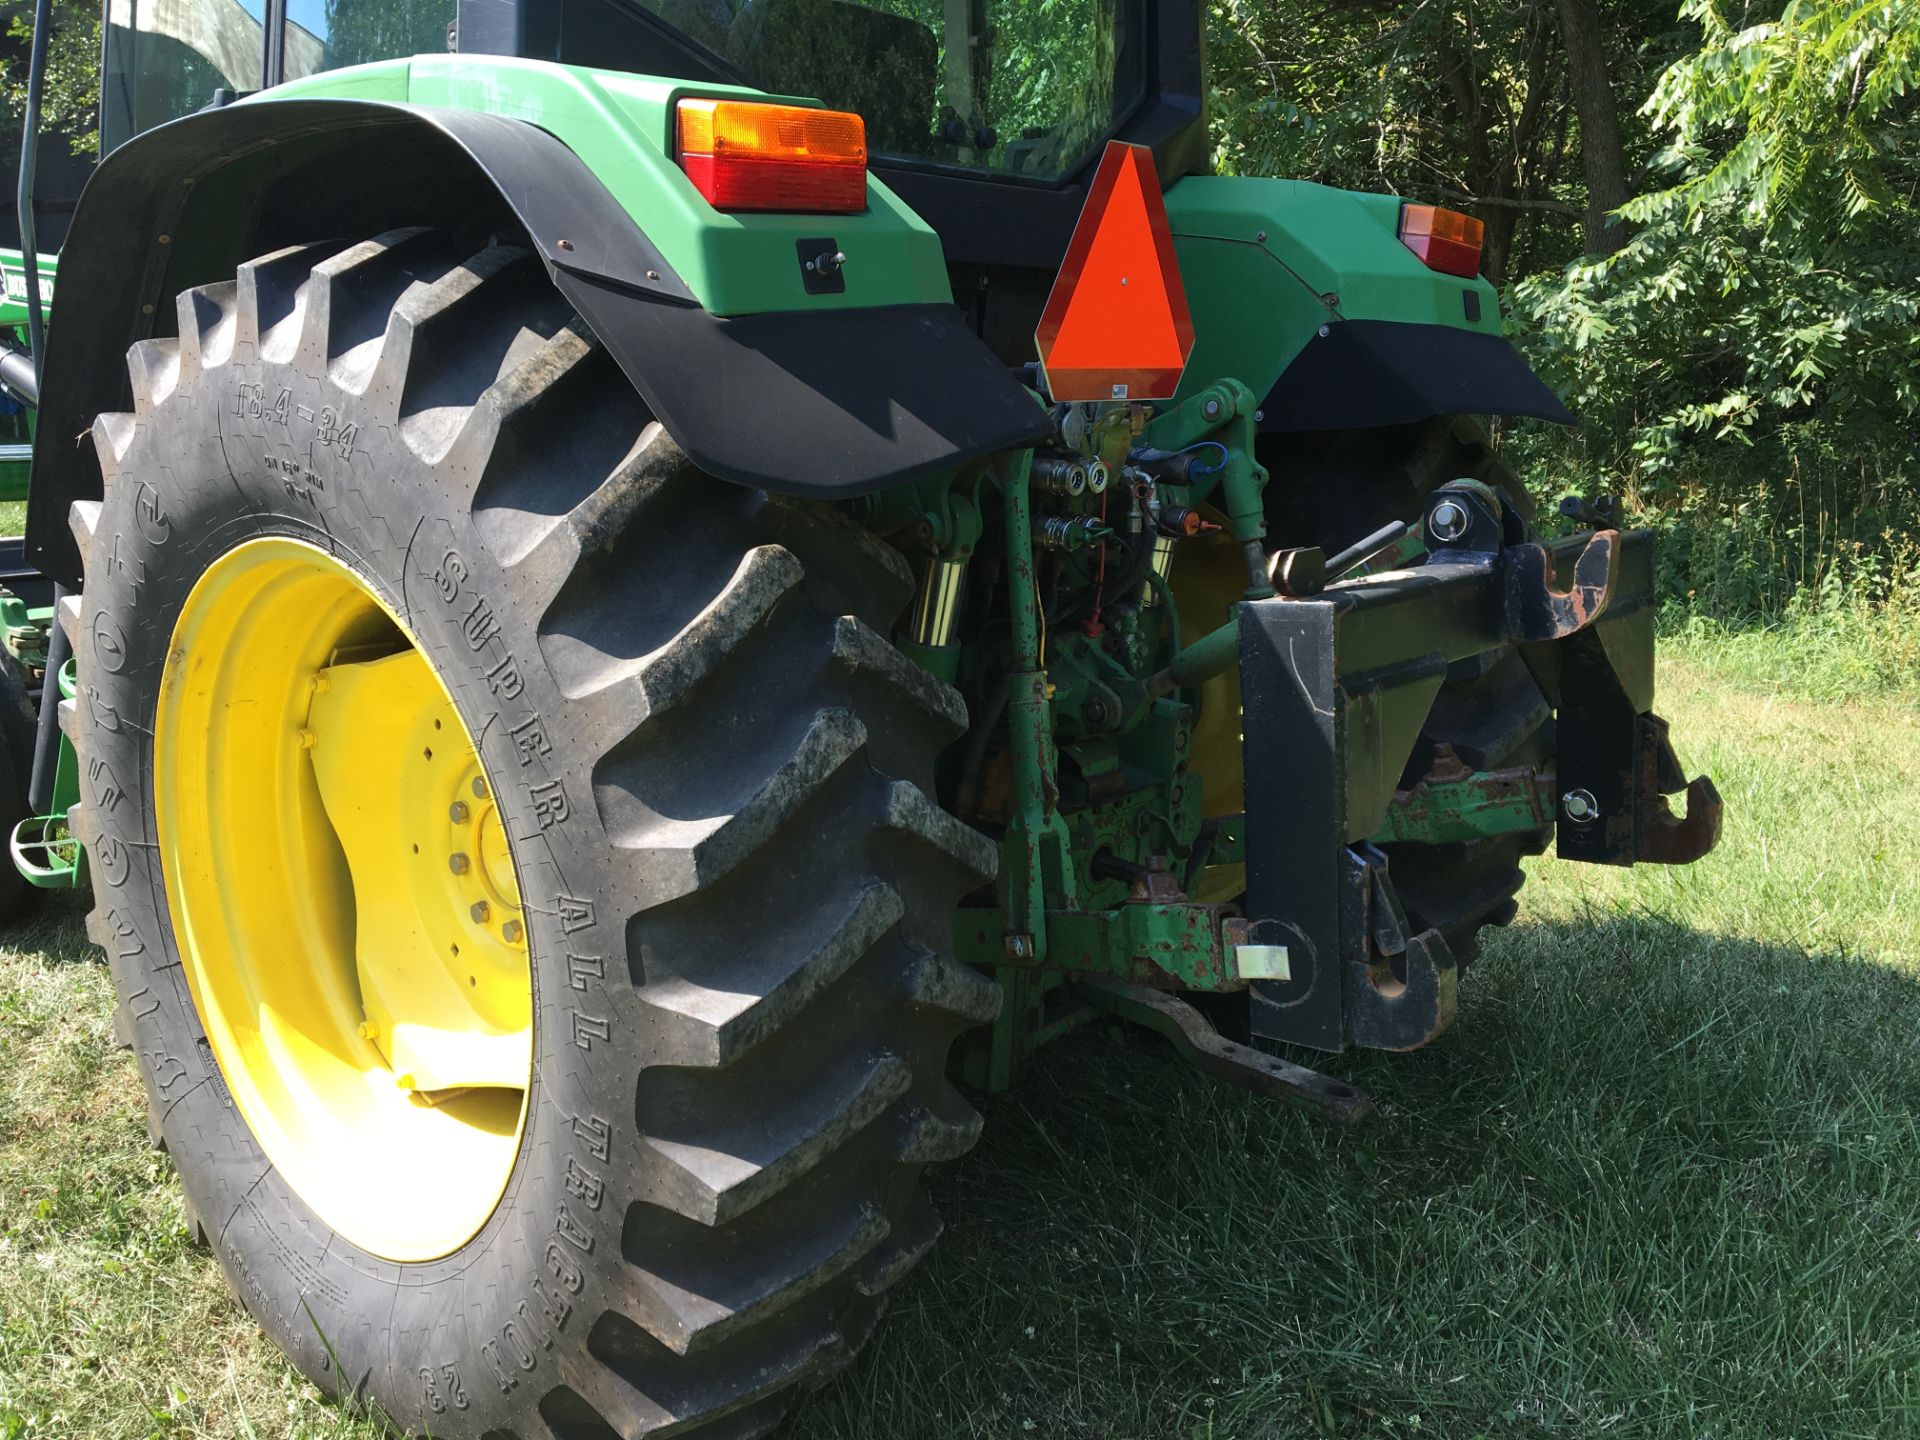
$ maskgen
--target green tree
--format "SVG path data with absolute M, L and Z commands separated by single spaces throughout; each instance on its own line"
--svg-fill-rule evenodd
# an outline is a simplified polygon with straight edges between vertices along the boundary
M 1670 142 L 1655 163 L 1668 183 L 1627 202 L 1623 213 L 1646 227 L 1620 255 L 1528 280 L 1515 294 L 1533 353 L 1583 399 L 1604 432 L 1645 462 L 1665 469 L 1683 456 L 1692 436 L 1752 442 L 1790 426 L 1843 430 L 1859 444 L 1899 447 L 1920 422 L 1920 245 L 1915 236 L 1915 190 L 1920 178 L 1911 96 L 1920 62 L 1920 0 L 1786 5 L 1778 16 L 1734 29 L 1715 0 L 1687 0 L 1682 15 L 1700 26 L 1700 39 L 1661 73 L 1642 108 Z
M 42 111 L 43 132 L 67 136 L 74 153 L 92 153 L 98 146 L 99 70 L 101 7 L 96 0 L 56 0 Z M 0 18 L 4 18 L 6 42 L 0 86 L 7 112 L 17 127 L 24 117 L 34 7 L 29 0 L 0 0 Z
M 1911 96 L 1920 82 L 1920 0 L 1791 0 L 1777 18 L 1735 25 L 1719 0 L 1686 0 L 1681 13 L 1704 32 L 1698 49 L 1677 59 L 1655 86 L 1645 108 L 1673 143 L 1664 160 L 1683 175 L 1678 183 L 1628 206 L 1628 214 L 1648 218 L 1682 207 L 1693 219 L 1730 204 L 1771 230 L 1792 229 L 1816 250 L 1878 208 L 1912 211 L 1915 185 L 1920 182 L 1920 146 Z
M 1645 46 L 1672 26 L 1672 0 L 1621 0 L 1603 7 L 1561 0 L 1431 0 L 1415 5 L 1359 0 L 1330 6 L 1308 0 L 1215 0 L 1209 10 L 1210 103 L 1222 167 L 1239 173 L 1285 175 L 1442 203 L 1477 215 L 1487 225 L 1484 272 L 1499 285 L 1562 262 L 1584 248 L 1577 224 L 1598 194 L 1602 216 L 1625 197 L 1625 189 L 1591 192 L 1594 174 L 1626 186 L 1636 163 L 1654 148 L 1634 98 L 1609 109 L 1609 88 L 1629 96 L 1657 70 Z M 1610 146 L 1588 155 L 1587 131 L 1595 116 L 1615 120 Z

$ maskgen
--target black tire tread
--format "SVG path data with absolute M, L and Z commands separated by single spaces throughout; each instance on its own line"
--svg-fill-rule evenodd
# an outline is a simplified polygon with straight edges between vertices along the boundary
M 294 358 L 378 407 L 423 462 L 467 474 L 473 521 L 538 619 L 539 652 L 574 707 L 568 721 L 594 754 L 594 799 L 627 900 L 627 959 L 644 1024 L 629 1038 L 636 1110 L 647 1138 L 626 1185 L 624 1298 L 598 1316 L 525 1422 L 559 1436 L 754 1435 L 773 1426 L 800 1384 L 840 1367 L 877 1317 L 881 1297 L 924 1253 L 938 1229 L 917 1183 L 919 1166 L 964 1152 L 980 1122 L 944 1075 L 951 1040 L 998 1011 L 998 988 L 948 957 L 951 907 L 994 873 L 995 849 L 931 800 L 935 756 L 966 723 L 959 695 L 901 658 L 883 637 L 913 588 L 899 556 L 833 510 L 723 486 L 694 470 L 523 248 L 494 244 L 459 261 L 443 235 L 411 228 L 364 241 L 292 247 L 242 265 L 233 282 L 189 290 L 178 302 L 182 339 L 140 342 L 129 355 L 135 413 L 100 417 L 93 430 L 106 486 L 122 484 L 130 449 L 179 384 L 238 356 Z M 100 510 L 81 506 L 72 519 L 86 546 Z M 88 932 L 112 948 L 99 907 Z M 84 591 L 72 634 L 86 636 Z

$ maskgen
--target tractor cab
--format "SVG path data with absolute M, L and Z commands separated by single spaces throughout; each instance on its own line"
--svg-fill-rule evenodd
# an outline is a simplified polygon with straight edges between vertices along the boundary
M 1105 140 L 1122 137 L 1161 146 L 1196 129 L 1199 118 L 1199 39 L 1195 6 L 1138 0 L 1092 0 L 1046 8 L 1007 0 L 510 0 L 499 3 L 447 0 L 209 0 L 117 0 L 109 6 L 105 51 L 104 149 L 215 100 L 357 64 L 436 53 L 498 54 L 758 88 L 772 94 L 806 96 L 864 116 L 877 166 L 978 179 L 1016 179 L 1044 188 L 1084 179 Z M 1192 145 L 1178 157 L 1183 169 L 1203 160 L 1203 146 Z
M 150 128 L 237 96 L 349 66 L 416 55 L 506 55 L 804 97 L 863 116 L 872 168 L 942 235 L 950 261 L 1053 267 L 1059 261 L 1101 148 L 1112 138 L 1152 146 L 1164 181 L 1206 169 L 1199 10 L 1190 0 L 1096 0 L 1046 7 L 1011 0 L 363 0 L 114 0 L 107 15 L 102 121 L 103 154 Z

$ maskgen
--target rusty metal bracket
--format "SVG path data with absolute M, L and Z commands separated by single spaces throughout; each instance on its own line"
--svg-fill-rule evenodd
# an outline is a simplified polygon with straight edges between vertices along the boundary
M 1704 775 L 1694 778 L 1686 788 L 1686 815 L 1675 817 L 1665 795 L 1648 796 L 1637 860 L 1644 863 L 1675 865 L 1688 864 L 1706 856 L 1717 845 L 1722 825 L 1722 801 L 1712 780 Z
M 1675 865 L 1692 863 L 1712 851 L 1720 837 L 1723 814 L 1722 801 L 1712 780 L 1704 774 L 1686 782 L 1670 743 L 1667 722 L 1655 714 L 1638 717 L 1642 728 L 1639 824 L 1635 858 L 1640 862 Z M 1686 797 L 1686 814 L 1675 816 L 1666 797 L 1683 791 Z
M 1620 570 L 1620 532 L 1606 529 L 1590 535 L 1572 563 L 1570 582 L 1565 590 L 1558 587 L 1561 557 L 1557 550 L 1535 542 L 1511 546 L 1502 553 L 1506 628 L 1509 637 L 1518 642 L 1557 641 L 1578 632 L 1599 619 L 1611 601 Z
M 1372 844 L 1361 844 L 1343 852 L 1344 1009 L 1351 1042 L 1362 1047 L 1404 1052 L 1422 1047 L 1447 1029 L 1458 1013 L 1458 966 L 1444 937 L 1436 930 L 1415 932 L 1392 884 L 1387 856 Z
M 1085 977 L 1074 988 L 1085 1004 L 1162 1034 L 1195 1069 L 1240 1088 L 1301 1106 L 1342 1127 L 1364 1118 L 1373 1109 L 1371 1099 L 1354 1085 L 1225 1038 L 1191 1005 L 1177 997 L 1107 977 Z
M 965 963 L 1006 969 L 1039 969 L 1107 975 L 1148 986 L 1219 992 L 1242 989 L 1248 979 L 1270 977 L 1276 964 L 1284 969 L 1284 949 L 1253 944 L 1245 922 L 1233 906 L 1189 903 L 1183 899 L 1176 903 L 1132 902 L 1107 910 L 1048 910 L 1043 913 L 1045 944 L 1014 954 L 1005 947 L 1001 911 L 963 907 L 956 911 L 953 932 L 956 953 Z
M 1376 844 L 1412 841 L 1430 844 L 1470 841 L 1494 835 L 1531 830 L 1550 830 L 1554 823 L 1558 804 L 1554 772 L 1525 766 L 1485 771 L 1470 771 L 1450 744 L 1438 744 L 1428 772 L 1410 787 L 1396 789 L 1382 828 L 1369 838 Z

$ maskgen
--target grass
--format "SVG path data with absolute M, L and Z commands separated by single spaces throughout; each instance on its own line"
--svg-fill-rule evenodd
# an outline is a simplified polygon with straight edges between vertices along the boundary
M 800 1406 L 785 1434 L 810 1440 L 1017 1437 L 1577 1436 L 1906 1437 L 1920 1428 L 1920 681 L 1833 688 L 1820 659 L 1771 654 L 1803 637 L 1734 638 L 1683 636 L 1662 697 L 1686 761 L 1718 775 L 1730 810 L 1723 848 L 1694 869 L 1621 872 L 1538 862 L 1523 923 L 1493 939 L 1467 981 L 1461 1022 L 1425 1052 L 1331 1061 L 1377 1097 L 1377 1116 L 1344 1134 L 1191 1074 L 1155 1039 L 1102 1025 L 1048 1052 L 1014 1093 L 989 1101 L 982 1147 L 935 1182 L 949 1232 L 850 1373 Z M 69 913 L 5 937 L 0 960 L 0 1437 L 287 1436 L 363 1440 L 377 1431 L 320 1403 L 226 1301 L 214 1261 L 186 1243 L 168 1164 L 146 1149 L 138 1083 L 108 1038 L 109 983 Z
M 1715 673 L 1720 682 L 1761 694 L 1789 693 L 1805 699 L 1838 701 L 1910 699 L 1920 687 L 1920 575 L 1920 565 L 1909 566 L 1889 603 L 1875 603 L 1847 591 L 1805 592 L 1769 618 L 1749 617 L 1737 623 L 1696 615 L 1670 615 L 1661 630 L 1662 657 L 1699 663 Z

